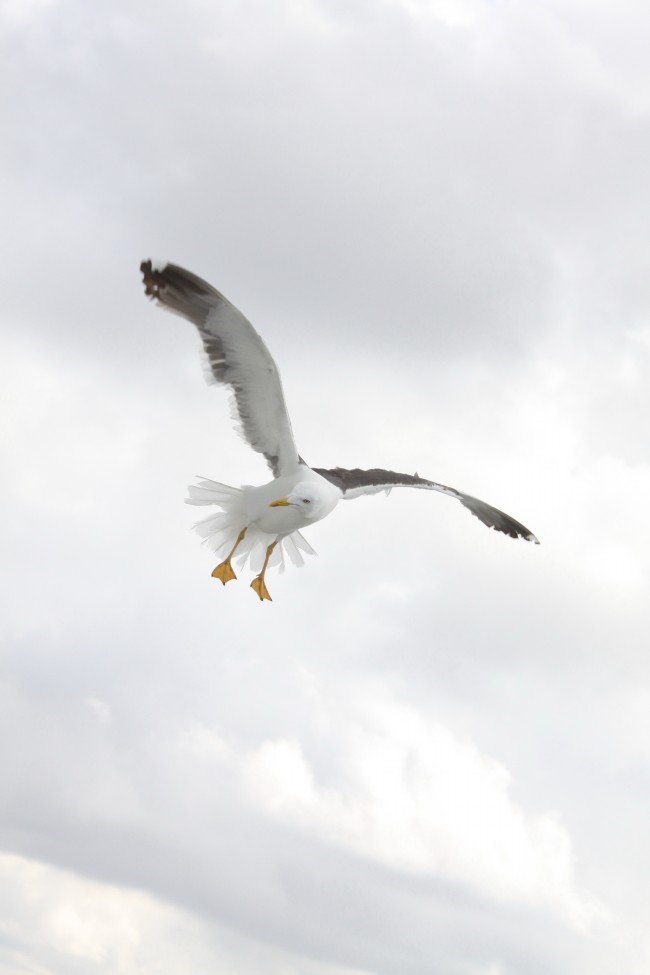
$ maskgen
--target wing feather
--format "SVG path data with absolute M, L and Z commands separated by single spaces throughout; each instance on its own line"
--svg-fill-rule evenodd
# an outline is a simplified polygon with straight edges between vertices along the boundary
M 254 450 L 264 455 L 275 477 L 291 472 L 300 462 L 292 432 L 278 369 L 264 342 L 247 319 L 218 291 L 206 282 L 180 267 L 169 263 L 156 267 L 148 260 L 141 263 L 146 294 L 155 299 L 160 306 L 193 322 L 199 331 L 207 358 L 211 381 L 229 386 L 233 390 L 236 415 L 244 437 Z
M 366 494 L 374 494 L 383 491 L 389 492 L 393 487 L 409 487 L 437 491 L 458 500 L 485 525 L 514 538 L 522 538 L 539 545 L 538 540 L 532 532 L 509 515 L 478 499 L 460 492 L 455 489 L 421 477 L 417 474 L 411 475 L 380 469 L 369 470 L 336 468 L 331 470 L 312 468 L 319 474 L 343 490 L 343 500 L 353 499 Z

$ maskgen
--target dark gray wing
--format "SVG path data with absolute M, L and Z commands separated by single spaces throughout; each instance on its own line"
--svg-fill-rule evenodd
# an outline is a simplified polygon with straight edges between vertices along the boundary
M 388 492 L 394 487 L 410 487 L 441 492 L 458 500 L 484 524 L 513 538 L 522 538 L 539 545 L 538 539 L 523 525 L 508 515 L 478 499 L 462 493 L 452 488 L 415 475 L 410 475 L 379 469 L 368 470 L 335 468 L 330 470 L 313 468 L 314 471 L 334 484 L 342 490 L 344 499 L 352 499 L 362 495 L 378 493 L 382 491 Z
M 160 306 L 189 320 L 198 328 L 207 357 L 212 381 L 229 385 L 234 392 L 235 404 L 243 435 L 254 450 L 263 453 L 275 477 L 291 472 L 299 462 L 277 367 L 264 342 L 246 318 L 219 292 L 200 278 L 178 266 L 171 264 L 154 265 L 150 259 L 141 263 L 146 294 L 155 299 Z

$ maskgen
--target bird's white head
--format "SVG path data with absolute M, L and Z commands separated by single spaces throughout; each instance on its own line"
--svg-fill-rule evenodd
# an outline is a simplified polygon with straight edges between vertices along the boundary
M 308 482 L 299 483 L 287 496 L 270 502 L 270 507 L 290 506 L 299 510 L 304 518 L 309 521 L 321 518 L 333 508 L 329 495 L 322 489 L 320 485 Z

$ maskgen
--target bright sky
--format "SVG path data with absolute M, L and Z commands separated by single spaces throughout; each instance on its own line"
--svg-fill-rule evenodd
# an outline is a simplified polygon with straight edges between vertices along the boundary
M 0 722 L 0 975 L 576 975 L 645 975 L 650 968 L 650 652 L 650 457 L 650 58 L 650 7 L 641 0 L 196 0 L 91 4 L 78 0 L 6 0 L 0 7 L 3 70 L 1 443 L 2 655 Z M 279 362 L 299 451 L 313 466 L 386 467 L 434 478 L 503 508 L 539 535 L 540 548 L 496 535 L 448 498 L 408 490 L 347 503 L 305 533 L 320 557 L 268 579 L 274 603 L 259 603 L 244 577 L 224 588 L 209 577 L 215 561 L 190 530 L 197 511 L 182 502 L 196 474 L 235 484 L 264 482 L 269 472 L 233 431 L 225 391 L 204 384 L 193 327 L 145 302 L 137 266 L 148 256 L 179 263 L 215 284 L 253 321 Z

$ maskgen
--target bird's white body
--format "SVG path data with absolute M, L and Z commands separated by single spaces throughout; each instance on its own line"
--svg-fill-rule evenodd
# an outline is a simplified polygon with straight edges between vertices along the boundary
M 246 485 L 238 488 L 205 479 L 195 486 L 190 486 L 187 502 L 194 505 L 216 505 L 222 510 L 196 523 L 196 530 L 217 555 L 223 556 L 232 549 L 242 528 L 246 526 L 247 532 L 237 548 L 237 565 L 240 570 L 249 558 L 253 571 L 259 571 L 267 548 L 272 542 L 278 542 L 269 565 L 284 567 L 284 554 L 296 565 L 303 565 L 302 553 L 314 554 L 313 549 L 300 533 L 301 529 L 324 518 L 332 512 L 343 495 L 341 490 L 305 465 L 298 465 L 295 471 L 259 486 Z

